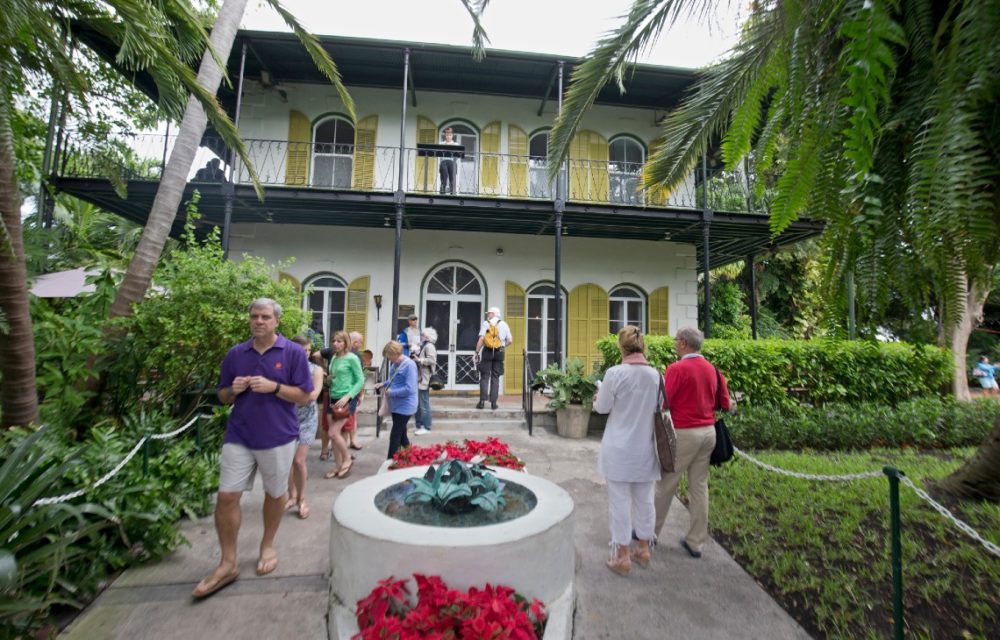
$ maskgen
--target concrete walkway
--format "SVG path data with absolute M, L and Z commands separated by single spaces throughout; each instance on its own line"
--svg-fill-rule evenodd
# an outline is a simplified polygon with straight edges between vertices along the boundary
M 219 551 L 211 517 L 184 523 L 183 532 L 191 544 L 157 563 L 127 570 L 59 636 L 73 640 L 114 638 L 137 640 L 267 638 L 326 639 L 329 514 L 332 505 L 343 486 L 375 472 L 384 459 L 388 444 L 386 432 L 376 441 L 374 428 L 360 430 L 361 445 L 352 475 L 346 480 L 323 480 L 322 475 L 332 465 L 318 460 L 319 445 L 310 453 L 307 497 L 313 513 L 303 522 L 292 511 L 285 515 L 276 543 L 280 563 L 275 573 L 262 578 L 253 574 L 261 530 L 262 491 L 259 485 L 244 498 L 239 554 L 242 575 L 238 581 L 205 601 L 193 602 L 189 592 L 217 564 Z M 675 501 L 649 569 L 634 568 L 628 579 L 614 575 L 603 566 L 608 553 L 607 505 L 603 479 L 595 472 L 599 439 L 567 440 L 538 427 L 530 438 L 525 430 L 502 433 L 514 452 L 527 462 L 529 472 L 560 484 L 576 502 L 577 600 L 573 637 L 578 640 L 684 638 L 689 640 L 727 638 L 809 639 L 808 635 L 721 547 L 709 540 L 702 559 L 692 559 L 676 544 L 687 527 L 687 510 Z M 412 440 L 420 444 L 463 438 L 463 432 L 450 427 Z

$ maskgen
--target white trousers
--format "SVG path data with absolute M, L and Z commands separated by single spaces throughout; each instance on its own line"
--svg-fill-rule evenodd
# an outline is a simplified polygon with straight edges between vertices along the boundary
M 607 487 L 609 502 L 609 518 L 612 541 L 615 545 L 626 546 L 631 544 L 633 528 L 639 540 L 653 540 L 655 514 L 654 507 L 654 498 L 655 482 L 622 482 L 607 480 Z

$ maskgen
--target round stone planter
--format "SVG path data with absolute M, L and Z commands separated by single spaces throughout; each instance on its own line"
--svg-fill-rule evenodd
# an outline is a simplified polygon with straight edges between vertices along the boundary
M 472 586 L 482 587 L 486 583 L 507 585 L 529 598 L 539 598 L 550 612 L 544 639 L 569 639 L 572 628 L 575 562 L 573 535 L 573 500 L 563 489 L 544 479 L 508 469 L 496 469 L 499 479 L 522 485 L 535 494 L 537 505 L 529 514 L 508 522 L 478 527 L 448 528 L 411 524 L 387 516 L 375 507 L 375 497 L 386 488 L 412 477 L 421 477 L 428 467 L 420 466 L 377 474 L 346 487 L 334 503 L 330 544 L 331 562 L 329 624 L 330 637 L 346 640 L 358 632 L 355 615 L 357 601 L 368 595 L 377 582 L 389 577 L 408 578 L 414 573 L 439 576 L 452 588 L 466 590 Z M 416 597 L 416 586 L 410 579 L 410 593 Z
M 584 405 L 571 404 L 556 411 L 556 423 L 558 435 L 563 437 L 581 439 L 587 436 L 589 420 L 591 412 L 592 405 L 588 404 Z

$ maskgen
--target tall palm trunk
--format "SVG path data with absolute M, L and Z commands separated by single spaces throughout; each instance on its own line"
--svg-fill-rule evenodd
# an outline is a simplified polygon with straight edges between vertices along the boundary
M 9 331 L 0 337 L 0 374 L 2 381 L 0 392 L 0 425 L 7 427 L 17 425 L 25 426 L 38 420 L 38 409 L 33 334 L 29 307 L 21 219 L 21 205 L 16 177 L 11 118 L 12 106 L 5 91 L 0 91 L 0 211 L 5 229 L 0 230 L 0 311 L 5 316 Z
M 952 387 L 954 397 L 958 400 L 969 401 L 971 397 L 968 383 L 967 364 L 966 360 L 968 343 L 971 333 L 982 318 L 984 306 L 989 294 L 989 289 L 980 285 L 975 281 L 970 282 L 965 279 L 964 310 L 958 321 L 948 331 L 948 345 L 952 352 L 954 367 L 954 377 Z
M 174 147 L 164 171 L 140 241 L 110 311 L 112 317 L 129 316 L 133 305 L 141 301 L 150 285 L 153 273 L 158 262 L 181 203 L 188 175 L 207 124 L 206 112 L 196 98 L 191 95 L 187 103 Z M 210 36 L 210 41 L 219 58 L 224 61 L 228 58 L 248 0 L 224 0 Z M 197 83 L 215 96 L 221 82 L 223 70 L 207 49 L 201 61 Z

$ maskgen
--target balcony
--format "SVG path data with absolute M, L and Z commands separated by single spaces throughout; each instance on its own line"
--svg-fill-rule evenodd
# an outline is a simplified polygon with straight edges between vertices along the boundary
M 269 187 L 392 195 L 399 187 L 399 171 L 403 171 L 402 190 L 407 194 L 427 196 L 439 195 L 438 165 L 443 159 L 420 156 L 417 149 L 382 146 L 289 142 L 281 140 L 246 139 L 247 155 L 262 185 Z M 678 189 L 665 196 L 638 188 L 643 164 L 592 160 L 570 159 L 558 178 L 565 181 L 568 202 L 607 206 L 702 211 L 705 192 L 694 172 Z M 60 178 L 87 179 L 110 179 L 112 183 L 157 182 L 174 143 L 174 136 L 138 135 L 97 145 L 77 140 L 70 140 L 58 171 Z M 456 160 L 456 193 L 445 195 L 463 200 L 480 198 L 548 202 L 555 199 L 556 183 L 548 179 L 546 158 L 477 152 Z M 752 186 L 741 172 L 717 171 L 709 175 L 707 194 L 711 210 L 738 213 L 765 213 L 765 203 L 754 199 Z M 210 159 L 219 158 L 226 179 L 233 177 L 236 185 L 251 185 L 250 172 L 238 159 L 232 167 L 225 164 L 225 147 L 219 139 L 205 138 L 188 179 L 195 184 L 206 181 L 197 173 Z

